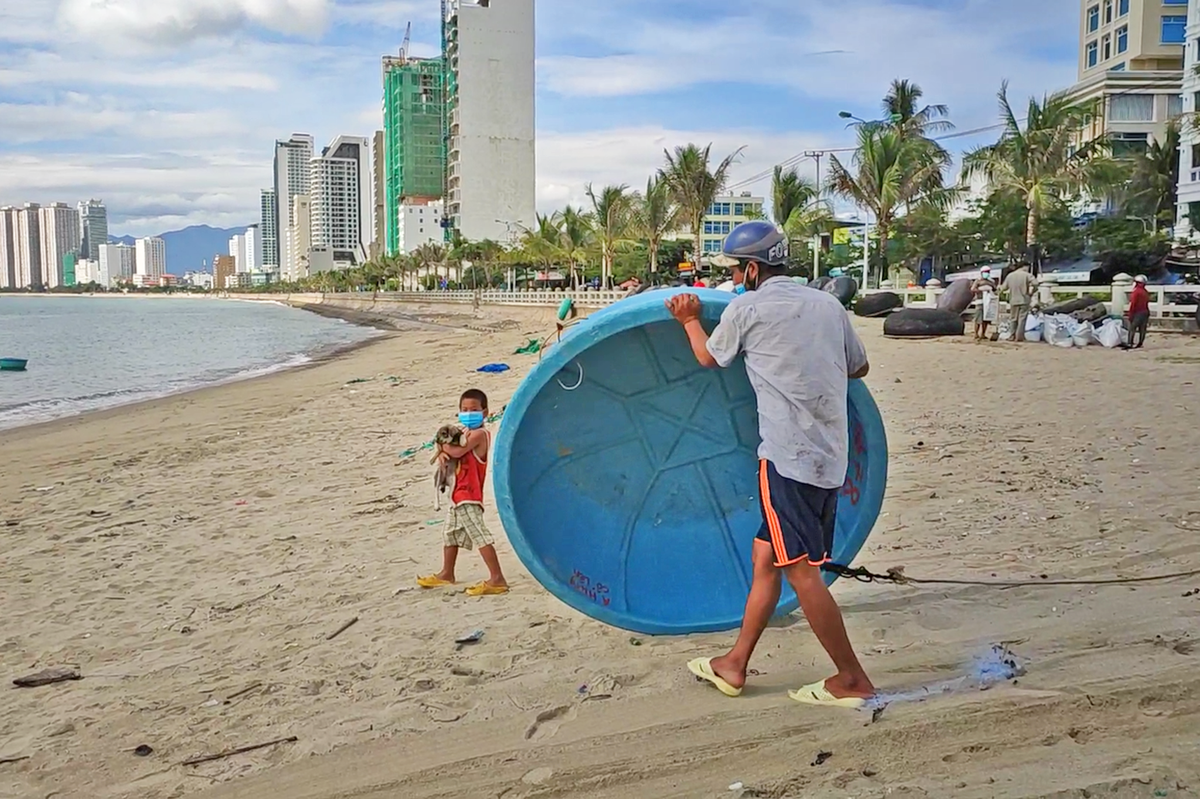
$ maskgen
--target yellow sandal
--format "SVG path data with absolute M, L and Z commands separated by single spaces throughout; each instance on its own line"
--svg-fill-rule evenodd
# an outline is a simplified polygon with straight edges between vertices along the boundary
M 470 596 L 482 596 L 501 595 L 509 592 L 509 588 L 507 585 L 501 586 L 492 585 L 484 581 L 471 586 L 466 589 L 465 593 Z
M 435 575 L 422 576 L 417 578 L 417 585 L 425 589 L 445 587 L 454 585 L 454 582 L 445 580 L 439 577 Z

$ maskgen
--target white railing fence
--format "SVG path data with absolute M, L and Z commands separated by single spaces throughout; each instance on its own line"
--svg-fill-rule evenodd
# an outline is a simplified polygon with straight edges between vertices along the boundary
M 405 302 L 429 304 L 445 303 L 471 305 L 477 304 L 556 307 L 566 298 L 571 298 L 579 308 L 604 308 L 630 294 L 624 290 L 456 290 L 450 291 L 434 290 L 410 292 L 352 292 L 294 295 L 294 299 L 304 302 L 343 300 L 354 302 Z M 1090 295 L 1106 303 L 1110 314 L 1121 315 L 1127 309 L 1131 283 L 1119 279 L 1111 285 L 1062 285 L 1043 278 L 1039 283 L 1037 304 L 1043 307 L 1059 302 Z M 1194 317 L 1198 309 L 1193 297 L 1200 294 L 1200 285 L 1153 285 L 1148 287 L 1151 297 L 1151 314 L 1153 318 Z M 866 295 L 888 290 L 900 295 L 905 307 L 935 307 L 939 295 L 945 291 L 945 287 L 890 287 L 864 291 Z

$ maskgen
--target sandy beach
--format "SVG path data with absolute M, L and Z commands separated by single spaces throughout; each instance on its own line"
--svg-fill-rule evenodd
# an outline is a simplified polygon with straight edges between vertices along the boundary
M 792 703 L 785 691 L 825 675 L 830 665 L 798 614 L 766 631 L 745 696 L 732 701 L 696 682 L 683 667 L 688 658 L 723 651 L 733 633 L 654 639 L 603 626 L 557 602 L 522 569 L 487 509 L 513 593 L 487 599 L 412 587 L 441 557 L 427 458 L 398 459 L 454 413 L 459 392 L 478 385 L 498 411 L 536 359 L 512 350 L 553 330 L 543 311 L 427 307 L 395 333 L 311 367 L 0 434 L 0 620 L 0 665 L 7 680 L 56 665 L 78 668 L 84 680 L 8 691 L 0 708 L 0 797 L 291 799 L 462 797 L 968 797 L 1199 796 L 1200 788 L 1200 578 L 1103 586 L 902 586 L 837 582 L 850 633 L 878 687 L 913 696 L 878 715 L 815 709 Z M 1138 577 L 1200 568 L 1200 339 L 1153 334 L 1144 351 L 883 339 L 878 320 L 856 320 L 872 359 L 870 385 L 887 424 L 892 461 L 885 510 L 858 562 L 877 571 L 900 565 L 912 577 L 1046 581 Z M 967 677 L 972 661 L 1002 642 L 1028 662 L 1026 675 L 982 691 Z M 191 767 L 183 760 L 294 736 L 295 740 Z M 477 555 L 463 552 L 459 576 L 465 583 L 485 576 Z M 478 628 L 486 633 L 478 644 L 456 649 L 454 637 Z M 513 366 L 498 376 L 473 371 L 491 360 Z

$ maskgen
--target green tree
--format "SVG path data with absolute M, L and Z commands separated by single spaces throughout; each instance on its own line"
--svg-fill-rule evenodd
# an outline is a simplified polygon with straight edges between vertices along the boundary
M 554 217 L 559 229 L 559 253 L 568 265 L 572 286 L 579 288 L 581 267 L 586 263 L 593 238 L 592 216 L 581 209 L 568 205 Z
M 724 191 L 729 179 L 729 170 L 744 148 L 740 148 L 724 158 L 714 169 L 710 167 L 711 143 L 703 148 L 691 143 L 675 148 L 674 152 L 664 151 L 665 164 L 660 173 L 660 179 L 665 181 L 680 209 L 682 219 L 691 229 L 694 244 L 693 255 L 694 262 L 698 265 L 702 250 L 702 239 L 703 219 L 718 196 Z
M 652 176 L 648 179 L 645 193 L 634 195 L 633 233 L 645 240 L 649 264 L 650 274 L 656 274 L 659 270 L 659 254 L 664 237 L 678 228 L 681 210 L 673 196 L 667 181 L 658 176 Z
M 817 184 L 802 177 L 795 168 L 785 170 L 777 165 L 774 169 L 772 184 L 772 210 L 775 223 L 781 227 L 786 227 L 793 214 L 804 210 L 817 199 L 819 193 Z
M 586 192 L 592 204 L 592 219 L 595 241 L 601 255 L 601 285 L 606 288 L 611 286 L 613 265 L 617 249 L 628 243 L 633 219 L 633 203 L 626 184 L 605 186 L 597 193 L 590 182 L 586 187 Z
M 1151 143 L 1145 152 L 1135 157 L 1130 165 L 1131 177 L 1126 198 L 1121 206 L 1128 215 L 1150 220 L 1152 232 L 1157 232 L 1160 226 L 1170 226 L 1175 222 L 1180 162 L 1180 130 L 1177 122 L 1172 121 L 1168 126 L 1164 137 Z
M 860 125 L 858 129 L 858 144 L 849 169 L 836 156 L 832 156 L 828 187 L 831 192 L 852 201 L 875 217 L 879 241 L 877 257 L 883 275 L 888 273 L 888 244 L 898 211 L 907 204 L 920 200 L 929 204 L 943 207 L 949 204 L 956 195 L 955 191 L 940 188 L 943 163 L 929 152 L 924 140 L 907 136 L 901 130 L 891 127 Z
M 1040 102 L 1035 98 L 1029 99 L 1023 128 L 1009 101 L 1006 81 L 998 92 L 999 112 L 1005 128 L 997 143 L 972 150 L 963 159 L 963 176 L 966 181 L 981 174 L 993 190 L 1018 197 L 1024 206 L 1024 246 L 1037 273 L 1040 263 L 1040 225 L 1051 209 L 1085 192 L 1097 197 L 1122 182 L 1123 168 L 1109 157 L 1107 142 L 1102 139 L 1093 140 L 1079 147 L 1075 146 L 1077 135 L 1083 126 L 1088 110 L 1073 103 L 1062 93 L 1047 96 Z

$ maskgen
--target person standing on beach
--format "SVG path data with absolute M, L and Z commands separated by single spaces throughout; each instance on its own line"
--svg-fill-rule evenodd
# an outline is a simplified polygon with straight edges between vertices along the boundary
M 477 547 L 489 573 L 487 580 L 468 587 L 466 593 L 472 596 L 500 595 L 508 592 L 509 588 L 501 569 L 493 538 L 484 521 L 483 506 L 483 490 L 490 446 L 490 434 L 484 427 L 488 413 L 488 398 L 481 389 L 468 389 L 460 398 L 458 420 L 468 430 L 465 446 L 439 445 L 438 456 L 443 462 L 449 459 L 458 460 L 450 507 L 443 531 L 443 569 L 436 574 L 417 578 L 420 587 L 429 589 L 452 586 L 456 583 L 455 570 L 459 548 L 473 549 Z
M 728 367 L 744 352 L 746 372 L 757 399 L 759 426 L 759 487 L 763 522 L 752 548 L 753 578 L 739 635 L 732 649 L 722 657 L 694 659 L 688 669 L 732 698 L 741 694 L 749 660 L 780 598 L 782 575 L 793 586 L 809 625 L 836 667 L 836 675 L 789 692 L 790 698 L 803 703 L 842 707 L 861 707 L 875 692 L 850 643 L 839 608 L 822 578 L 821 569 L 832 549 L 838 494 L 845 481 L 848 464 L 847 379 L 864 377 L 869 369 L 865 350 L 841 304 L 832 295 L 794 283 L 786 277 L 787 241 L 770 222 L 753 221 L 740 224 L 726 237 L 719 266 L 732 267 L 747 291 L 730 301 L 710 338 L 700 323 L 701 303 L 696 294 L 682 293 L 667 300 L 666 305 L 685 330 L 695 357 L 705 368 Z
M 1012 330 L 1012 340 L 1018 342 L 1025 342 L 1025 329 L 1028 318 L 1031 303 L 1036 284 L 1026 265 L 1021 263 L 1003 281 L 1002 290 L 1007 293 L 1009 305 L 1009 320 Z
M 990 268 L 985 266 L 980 271 L 980 276 L 972 283 L 971 290 L 977 301 L 974 317 L 974 339 L 979 340 L 986 340 L 988 336 L 988 324 L 996 321 L 997 311 L 996 284 L 991 280 Z
M 1134 280 L 1134 284 L 1130 296 L 1130 300 L 1127 315 L 1130 329 L 1129 338 L 1129 348 L 1141 348 L 1144 344 L 1147 332 L 1150 315 L 1150 297 L 1146 287 L 1147 279 L 1145 275 L 1138 275 Z M 1135 336 L 1138 340 L 1135 345 Z

